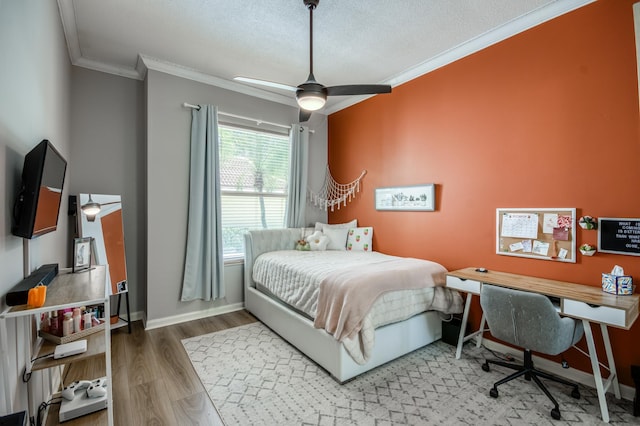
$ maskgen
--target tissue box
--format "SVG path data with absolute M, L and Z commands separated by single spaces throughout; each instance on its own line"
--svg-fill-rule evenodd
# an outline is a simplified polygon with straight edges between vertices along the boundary
M 632 276 L 622 275 L 613 275 L 609 273 L 602 273 L 602 288 L 605 292 L 618 295 L 629 295 L 633 294 L 633 283 Z

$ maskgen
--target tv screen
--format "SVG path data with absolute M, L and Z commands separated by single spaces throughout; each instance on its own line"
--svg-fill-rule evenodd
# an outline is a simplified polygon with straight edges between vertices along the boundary
M 62 193 L 67 162 L 46 138 L 41 142 L 25 156 L 20 189 L 14 205 L 12 233 L 17 236 L 30 239 L 56 230 L 62 197 Z

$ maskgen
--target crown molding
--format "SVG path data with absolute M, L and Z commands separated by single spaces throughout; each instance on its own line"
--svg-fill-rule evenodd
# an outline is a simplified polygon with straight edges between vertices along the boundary
M 142 63 L 146 68 L 183 78 L 237 92 L 251 96 L 283 104 L 297 107 L 297 104 L 293 98 L 262 90 L 247 86 L 243 84 L 206 74 L 197 70 L 186 67 L 148 56 L 140 53 L 138 63 Z
M 548 4 L 519 17 L 431 58 L 384 81 L 380 84 L 390 84 L 393 88 L 479 51 L 532 28 L 591 3 L 597 0 L 559 0 Z M 331 114 L 367 99 L 375 95 L 368 96 L 350 97 L 327 108 L 325 112 Z
M 64 33 L 66 39 L 69 56 L 72 65 L 112 74 L 134 79 L 142 80 L 143 78 L 137 70 L 132 68 L 119 66 L 95 60 L 84 56 L 81 51 L 77 29 L 75 11 L 73 4 L 73 0 L 58 0 L 58 6 Z

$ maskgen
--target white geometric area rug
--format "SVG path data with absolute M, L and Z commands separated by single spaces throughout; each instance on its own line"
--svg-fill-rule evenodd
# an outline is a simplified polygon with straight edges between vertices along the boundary
M 555 422 L 550 416 L 551 404 L 533 383 L 518 379 L 500 386 L 498 400 L 487 395 L 492 383 L 509 373 L 506 369 L 492 366 L 491 372 L 482 372 L 481 365 L 485 357 L 493 357 L 489 351 L 467 344 L 461 360 L 454 359 L 454 347 L 438 341 L 366 373 L 343 385 L 339 384 L 322 369 L 260 322 L 182 340 L 184 347 L 199 377 L 226 425 L 261 425 L 274 426 L 303 425 L 564 425 L 572 424 L 602 425 L 596 391 L 580 385 L 581 399 L 575 400 L 570 395 L 570 389 L 546 382 L 559 403 L 562 419 Z M 639 419 L 632 416 L 632 402 L 608 397 L 611 424 L 638 424 Z

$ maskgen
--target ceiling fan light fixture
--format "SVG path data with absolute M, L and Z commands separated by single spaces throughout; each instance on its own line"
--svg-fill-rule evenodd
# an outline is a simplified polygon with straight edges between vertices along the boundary
M 300 107 L 301 108 L 307 111 L 316 111 L 320 109 L 325 105 L 326 101 L 326 96 L 324 93 L 302 92 L 297 95 L 297 102 Z
M 81 209 L 83 213 L 89 217 L 94 217 L 99 213 L 101 209 L 101 205 L 98 203 L 93 201 L 90 193 L 89 196 L 88 202 L 81 206 Z

